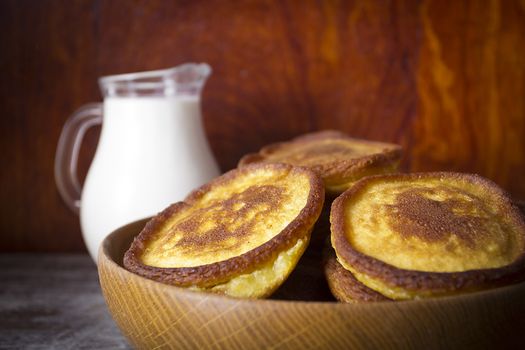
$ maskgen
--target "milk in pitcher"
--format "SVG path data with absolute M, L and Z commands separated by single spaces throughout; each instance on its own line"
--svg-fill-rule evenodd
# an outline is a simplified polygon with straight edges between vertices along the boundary
M 183 200 L 189 191 L 205 183 L 213 177 L 218 175 L 219 171 L 206 140 L 201 119 L 199 96 L 171 96 L 167 97 L 107 97 L 104 102 L 104 117 L 99 144 L 82 192 L 82 209 L 80 213 L 82 232 L 94 232 L 105 235 L 127 222 L 153 215 L 162 210 L 172 203 Z M 97 247 L 89 247 L 91 252 Z

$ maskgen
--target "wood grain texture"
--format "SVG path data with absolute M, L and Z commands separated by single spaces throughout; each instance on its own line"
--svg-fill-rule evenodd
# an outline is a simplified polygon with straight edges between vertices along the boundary
M 0 251 L 67 251 L 83 249 L 78 220 L 61 201 L 55 188 L 53 176 L 53 159 L 60 130 L 66 119 L 81 104 L 100 99 L 95 79 L 102 75 L 168 67 L 189 61 L 206 61 L 215 71 L 204 91 L 203 106 L 205 126 L 213 150 L 223 171 L 232 168 L 243 154 L 257 150 L 265 144 L 288 139 L 301 133 L 328 128 L 342 130 L 353 136 L 401 144 L 407 149 L 403 167 L 411 171 L 444 170 L 475 172 L 494 180 L 517 197 L 525 197 L 525 3 L 521 0 L 456 1 L 452 0 L 330 1 L 218 1 L 58 0 L 26 1 L 6 0 L 0 3 L 0 66 L 4 74 L 0 89 L 0 104 L 3 116 L 0 120 L 0 146 L 2 150 L 0 180 L 0 233 Z M 96 146 L 97 132 L 92 131 L 81 153 L 81 172 L 85 174 Z
M 353 305 L 330 302 L 313 302 L 266 300 L 250 301 L 203 293 L 197 293 L 152 281 L 131 273 L 121 267 L 122 257 L 131 240 L 144 225 L 146 221 L 139 221 L 116 231 L 106 239 L 99 253 L 99 274 L 104 296 L 115 321 L 134 347 L 141 349 L 165 348 L 192 349 L 376 349 L 451 349 L 474 348 L 478 349 L 513 348 L 523 344 L 521 333 L 525 326 L 525 320 L 522 316 L 525 311 L 525 283 L 505 288 L 453 297 L 391 303 L 357 304 Z

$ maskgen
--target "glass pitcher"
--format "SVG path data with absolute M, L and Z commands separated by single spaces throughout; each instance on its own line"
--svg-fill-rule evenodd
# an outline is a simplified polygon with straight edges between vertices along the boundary
M 209 65 L 188 63 L 170 69 L 109 76 L 98 79 L 104 99 L 103 103 L 94 103 L 83 106 L 69 118 L 64 126 L 58 144 L 55 162 L 55 177 L 58 190 L 67 205 L 80 216 L 82 234 L 90 255 L 96 261 L 98 247 L 107 234 L 126 223 L 153 215 L 174 202 L 182 200 L 188 192 L 218 175 L 219 170 L 208 144 L 202 125 L 200 103 L 201 91 L 211 71 Z M 82 189 L 76 173 L 78 153 L 83 136 L 88 128 L 102 123 L 101 136 Z

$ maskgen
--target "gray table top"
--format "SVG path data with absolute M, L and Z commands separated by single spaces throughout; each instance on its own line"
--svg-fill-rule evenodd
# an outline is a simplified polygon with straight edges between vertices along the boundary
M 47 254 L 43 255 L 27 254 L 0 254 L 0 349 L 129 349 L 130 347 L 110 316 L 102 295 L 95 264 L 87 254 L 68 255 L 64 254 Z

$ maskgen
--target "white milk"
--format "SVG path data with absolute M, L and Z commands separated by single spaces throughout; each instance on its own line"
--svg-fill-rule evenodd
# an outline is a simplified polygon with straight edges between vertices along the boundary
M 201 185 L 219 174 L 219 170 L 213 157 L 204 133 L 201 118 L 199 97 L 164 97 L 107 97 L 104 101 L 103 125 L 97 150 L 89 171 L 82 191 L 80 216 L 83 235 L 91 256 L 96 257 L 98 245 L 107 234 L 126 223 L 153 215 L 165 208 L 170 204 L 181 200 L 193 189 Z

